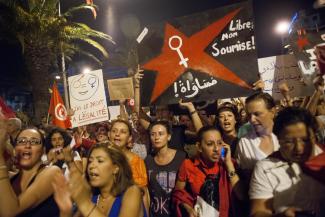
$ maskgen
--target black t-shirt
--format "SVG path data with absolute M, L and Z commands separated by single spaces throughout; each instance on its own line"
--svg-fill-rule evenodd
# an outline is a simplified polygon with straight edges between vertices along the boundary
M 173 125 L 172 128 L 172 134 L 171 139 L 168 146 L 171 148 L 184 151 L 185 137 L 185 126 L 183 125 Z
M 186 156 L 185 152 L 177 150 L 174 158 L 171 162 L 166 165 L 158 165 L 154 160 L 153 156 L 150 155 L 149 154 L 145 160 L 146 167 L 147 169 L 149 182 L 148 185 L 151 200 L 150 209 L 151 216 L 156 217 L 169 217 L 174 215 L 171 211 L 171 193 L 174 188 L 176 182 L 177 174 L 179 168 Z

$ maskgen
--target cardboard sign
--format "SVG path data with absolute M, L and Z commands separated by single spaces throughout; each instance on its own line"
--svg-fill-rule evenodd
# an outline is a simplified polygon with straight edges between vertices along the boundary
M 145 71 L 142 88 L 142 102 L 144 105 L 155 104 L 170 104 L 177 103 L 181 98 L 185 101 L 200 101 L 221 98 L 237 97 L 252 94 L 251 84 L 258 80 L 258 71 L 254 32 L 253 16 L 251 1 L 212 10 L 180 18 L 164 23 L 149 27 L 149 32 L 146 37 L 139 46 L 139 57 L 142 58 L 142 67 Z
M 92 71 L 86 74 L 81 74 L 68 77 L 69 88 L 70 104 L 72 109 L 74 110 L 74 114 L 71 118 L 72 126 L 74 127 L 81 126 L 108 120 L 108 114 L 107 105 L 104 86 L 102 70 L 95 70 L 97 71 Z
M 131 77 L 127 77 L 129 78 L 123 78 L 107 80 L 108 88 L 110 99 L 111 100 L 121 100 L 134 98 L 134 94 L 133 81 Z
M 265 84 L 264 92 L 266 92 L 273 96 L 274 99 L 278 100 L 283 98 L 280 92 L 278 87 L 280 83 L 287 82 L 289 89 L 289 94 L 291 97 L 300 96 L 307 96 L 312 95 L 314 89 L 312 85 L 307 85 L 303 82 L 303 78 L 300 71 L 298 66 L 297 61 L 294 55 L 282 55 L 278 56 L 275 56 L 263 58 L 258 59 L 259 72 L 261 77 Z

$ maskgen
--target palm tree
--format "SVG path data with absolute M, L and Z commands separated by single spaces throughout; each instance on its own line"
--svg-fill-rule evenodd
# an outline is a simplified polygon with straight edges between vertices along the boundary
M 58 10 L 59 0 L 0 0 L 0 39 L 12 40 L 13 39 L 18 40 L 22 48 L 23 55 L 28 73 L 33 96 L 33 103 L 35 110 L 35 117 L 38 122 L 42 116 L 46 115 L 48 107 L 50 80 L 49 71 L 52 66 L 58 62 L 57 58 L 63 54 L 66 60 L 70 61 L 75 54 L 83 54 L 99 62 L 101 61 L 94 55 L 85 50 L 82 46 L 83 43 L 90 45 L 100 51 L 103 57 L 108 57 L 108 54 L 104 47 L 95 40 L 107 40 L 114 43 L 109 35 L 95 30 L 82 23 L 73 22 L 69 20 L 73 13 L 82 10 L 94 10 L 95 5 L 84 4 L 71 8 L 66 12 L 60 15 Z

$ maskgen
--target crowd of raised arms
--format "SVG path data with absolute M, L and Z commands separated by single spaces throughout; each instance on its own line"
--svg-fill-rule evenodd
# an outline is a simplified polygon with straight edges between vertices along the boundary
M 140 106 L 139 83 L 142 77 L 139 70 L 135 75 L 135 106 L 129 115 L 123 101 L 120 102 L 121 112 L 118 119 L 70 129 L 61 129 L 49 124 L 43 124 L 36 127 L 26 126 L 17 118 L 6 119 L 0 116 L 0 217 L 27 216 L 37 217 L 72 216 L 95 217 L 107 216 L 112 217 L 167 217 L 171 216 L 210 217 L 325 217 L 325 172 L 324 168 L 325 114 L 324 85 L 321 77 L 314 80 L 315 90 L 312 96 L 301 98 L 290 98 L 287 85 L 281 85 L 282 100 L 276 101 L 268 94 L 262 92 L 263 83 L 259 81 L 254 84 L 256 92 L 248 97 L 232 99 L 228 101 L 216 100 L 217 110 L 211 114 L 197 108 L 190 102 L 179 102 L 179 106 L 187 112 L 178 116 L 166 106 L 157 106 L 155 114 L 148 112 Z

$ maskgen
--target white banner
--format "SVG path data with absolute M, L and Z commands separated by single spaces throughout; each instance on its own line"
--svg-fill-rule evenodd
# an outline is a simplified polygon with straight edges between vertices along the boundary
M 297 64 L 297 61 L 294 55 L 289 54 L 289 55 L 274 56 L 263 58 L 258 59 L 258 63 L 259 71 L 261 78 L 265 82 L 265 87 L 264 92 L 266 92 L 273 96 L 274 99 L 278 100 L 283 98 L 278 87 L 280 83 L 286 82 L 289 88 L 289 94 L 291 97 L 302 96 L 308 96 L 312 95 L 314 89 L 311 84 L 306 85 Z
M 108 112 L 105 92 L 103 78 L 102 70 L 98 70 L 87 73 L 68 77 L 69 89 L 70 103 L 71 107 L 74 111 L 74 114 L 71 118 L 72 126 L 74 127 L 81 126 L 108 120 Z

